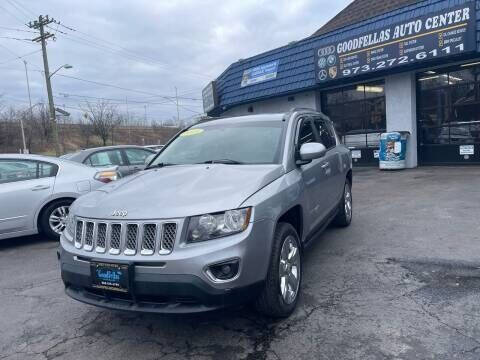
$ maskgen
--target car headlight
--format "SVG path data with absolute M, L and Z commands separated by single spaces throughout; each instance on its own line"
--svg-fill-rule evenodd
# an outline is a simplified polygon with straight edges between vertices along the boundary
M 187 234 L 187 243 L 193 243 L 205 241 L 230 235 L 246 230 L 250 221 L 251 213 L 252 208 L 243 208 L 241 209 L 229 210 L 224 212 L 211 214 L 206 214 L 199 216 L 191 217 L 189 223 Z

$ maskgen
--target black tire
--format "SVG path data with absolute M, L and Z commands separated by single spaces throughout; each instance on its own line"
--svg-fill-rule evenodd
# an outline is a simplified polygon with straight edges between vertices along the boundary
M 340 227 L 346 227 L 350 225 L 352 220 L 353 214 L 353 200 L 351 186 L 349 179 L 345 182 L 343 195 L 338 207 L 338 212 L 334 220 L 334 224 Z M 350 212 L 347 208 L 347 203 L 348 197 L 347 192 L 349 195 L 349 204 Z
M 275 318 L 284 318 L 289 316 L 294 310 L 298 301 L 299 295 L 301 289 L 302 273 L 303 268 L 301 246 L 298 234 L 292 225 L 285 223 L 279 223 L 275 231 L 269 269 L 267 275 L 264 287 L 260 295 L 254 304 L 257 311 L 264 315 Z M 283 245 L 287 240 L 291 242 L 292 238 L 295 242 L 298 250 L 299 261 L 298 282 L 298 286 L 295 298 L 293 302 L 287 303 L 281 294 L 280 285 L 280 258 Z
M 41 213 L 39 220 L 39 229 L 41 233 L 42 233 L 52 240 L 57 241 L 60 239 L 60 234 L 56 232 L 51 228 L 49 220 L 53 212 L 58 209 L 62 207 L 69 207 L 73 203 L 73 199 L 61 199 L 63 200 L 58 200 L 51 203 L 44 208 Z

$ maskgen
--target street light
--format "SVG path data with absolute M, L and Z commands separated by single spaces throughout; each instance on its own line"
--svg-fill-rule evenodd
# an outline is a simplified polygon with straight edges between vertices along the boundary
M 73 66 L 68 64 L 65 64 L 61 66 L 49 75 L 49 78 L 53 77 L 53 75 L 55 75 L 59 70 L 64 69 L 69 69 L 73 68 Z
M 53 127 L 54 142 L 55 148 L 56 156 L 61 156 L 60 151 L 61 153 L 58 135 L 58 130 L 56 121 L 55 108 L 54 104 L 51 83 L 51 77 L 56 74 L 59 70 L 64 69 L 71 69 L 73 66 L 66 64 L 63 65 L 50 74 L 48 68 L 48 62 L 44 56 L 45 77 L 46 81 L 47 91 L 49 103 L 49 109 L 51 120 Z

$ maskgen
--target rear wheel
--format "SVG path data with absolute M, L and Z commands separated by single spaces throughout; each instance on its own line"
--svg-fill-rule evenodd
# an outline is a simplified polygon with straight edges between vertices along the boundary
M 351 184 L 347 179 L 344 186 L 344 191 L 342 199 L 340 202 L 337 215 L 334 221 L 335 224 L 342 227 L 346 227 L 350 225 L 353 215 L 353 201 L 352 197 Z
M 261 313 L 268 316 L 277 318 L 288 317 L 295 309 L 300 289 L 302 277 L 302 257 L 299 237 L 292 225 L 285 223 L 279 223 L 275 232 L 272 253 L 268 272 L 264 288 L 261 293 L 255 304 L 257 310 Z
M 61 234 L 65 228 L 69 211 L 70 206 L 74 200 L 67 199 L 55 201 L 47 206 L 42 212 L 39 221 L 40 230 L 48 237 L 53 240 L 59 240 Z

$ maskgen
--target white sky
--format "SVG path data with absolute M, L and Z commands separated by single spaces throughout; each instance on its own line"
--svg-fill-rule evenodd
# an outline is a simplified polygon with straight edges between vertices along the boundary
M 50 32 L 56 33 L 57 40 L 48 42 L 48 53 L 51 72 L 65 63 L 73 65 L 74 69 L 61 69 L 60 74 L 113 85 L 125 90 L 54 75 L 52 83 L 56 106 L 66 105 L 71 114 L 79 114 L 74 110 L 85 100 L 85 96 L 114 99 L 112 103 L 119 103 L 119 110 L 126 111 L 125 98 L 128 98 L 130 115 L 143 118 L 146 104 L 148 120 L 164 120 L 176 117 L 176 106 L 170 98 L 174 96 L 176 86 L 181 97 L 180 119 L 184 119 L 202 112 L 201 89 L 232 63 L 241 58 L 246 58 L 309 36 L 348 4 L 348 0 L 148 0 L 40 0 L 0 0 L 0 92 L 3 104 L 24 106 L 28 103 L 24 66 L 22 60 L 14 58 L 40 49 L 40 44 L 6 38 L 28 39 L 37 36 L 24 24 L 41 15 L 49 15 L 75 31 L 53 24 Z M 33 103 L 46 100 L 41 52 L 37 52 L 24 58 L 28 63 Z

